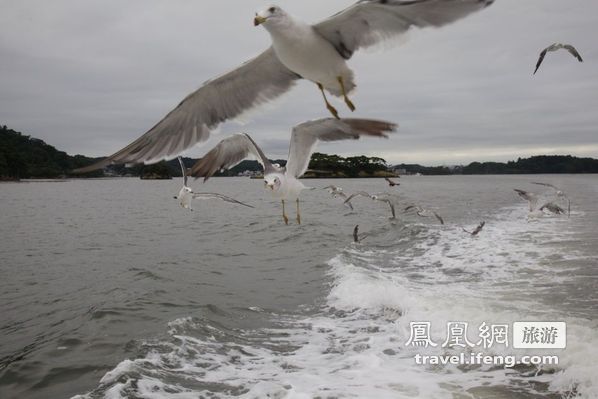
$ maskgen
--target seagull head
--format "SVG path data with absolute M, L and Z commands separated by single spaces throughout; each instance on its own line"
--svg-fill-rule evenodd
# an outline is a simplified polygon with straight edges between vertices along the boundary
M 254 26 L 258 26 L 263 24 L 266 27 L 275 24 L 279 23 L 285 19 L 286 13 L 278 6 L 273 5 L 255 14 L 254 22 Z
M 281 185 L 281 178 L 279 175 L 275 174 L 271 174 L 264 176 L 264 184 L 265 188 L 275 192 L 279 190 Z

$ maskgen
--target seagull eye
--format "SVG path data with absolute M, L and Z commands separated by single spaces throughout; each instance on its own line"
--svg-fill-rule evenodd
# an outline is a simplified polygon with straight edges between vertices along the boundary
M 275 13 L 276 9 L 275 7 L 270 7 L 268 11 L 272 14 Z

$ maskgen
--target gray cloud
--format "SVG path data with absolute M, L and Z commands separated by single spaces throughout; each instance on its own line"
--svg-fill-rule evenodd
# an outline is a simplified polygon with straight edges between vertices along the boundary
M 598 157 L 598 73 L 595 17 L 598 13 L 598 3 L 594 0 L 563 1 L 559 0 L 497 0 L 492 7 L 446 28 L 412 31 L 404 44 L 381 51 L 360 53 L 349 63 L 357 73 L 358 91 L 353 97 L 358 109 L 354 116 L 382 118 L 398 122 L 401 129 L 388 141 L 371 140 L 323 145 L 319 150 L 347 155 L 363 154 L 382 156 L 392 162 L 407 162 L 455 164 L 475 160 L 503 160 L 543 153 L 562 153 Z M 270 45 L 265 30 L 251 26 L 253 13 L 266 5 L 263 1 L 249 0 L 224 1 L 82 0 L 0 0 L 0 123 L 36 136 L 67 152 L 98 156 L 112 153 L 138 137 L 204 81 L 240 64 Z M 305 120 L 328 116 L 314 85 L 303 81 L 300 86 L 276 103 L 251 116 L 244 125 L 228 123 L 205 145 L 187 152 L 197 157 L 227 134 L 242 131 L 251 133 L 271 157 L 286 157 L 291 126 Z M 297 17 L 313 23 L 353 3 L 349 0 L 295 2 L 288 0 L 277 2 Z M 555 41 L 572 42 L 586 60 L 582 65 L 565 53 L 550 53 L 536 76 L 531 76 L 540 49 Z M 344 115 L 349 113 L 338 103 Z

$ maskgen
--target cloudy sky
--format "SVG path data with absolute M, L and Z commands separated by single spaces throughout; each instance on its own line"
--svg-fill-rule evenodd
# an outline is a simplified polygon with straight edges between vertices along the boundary
M 538 154 L 567 154 L 598 157 L 598 24 L 598 0 L 497 0 L 493 6 L 444 28 L 412 31 L 402 45 L 359 53 L 349 63 L 357 74 L 358 89 L 353 98 L 357 108 L 355 116 L 387 119 L 399 123 L 400 129 L 389 141 L 370 140 L 322 145 L 319 151 L 347 155 L 364 154 L 382 156 L 392 163 L 457 164 L 480 160 L 507 160 Z M 271 41 L 265 30 L 252 24 L 254 12 L 268 5 L 266 0 L 0 0 L 0 123 L 43 140 L 68 153 L 100 157 L 115 152 L 145 132 L 204 81 L 234 67 L 265 49 Z M 305 81 L 279 101 L 251 115 L 243 125 L 228 122 L 205 144 L 186 153 L 197 157 L 229 133 L 250 132 L 271 157 L 286 157 L 290 127 L 305 120 L 328 116 L 315 85 Z M 352 4 L 353 0 L 278 0 L 278 4 L 297 17 L 314 23 Z M 550 53 L 536 76 L 531 76 L 540 50 L 555 41 L 573 43 L 586 61 L 580 64 L 565 52 Z M 338 101 L 342 116 L 349 111 Z

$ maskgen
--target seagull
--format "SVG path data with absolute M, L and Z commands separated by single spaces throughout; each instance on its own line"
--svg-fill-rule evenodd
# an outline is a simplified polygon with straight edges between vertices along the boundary
M 532 182 L 532 184 L 544 186 L 551 188 L 555 191 L 556 196 L 560 199 L 566 200 L 567 201 L 568 211 L 568 216 L 570 216 L 571 203 L 569 198 L 568 197 L 564 192 L 564 191 L 557 187 L 553 185 L 548 183 L 536 182 Z
M 343 97 L 348 107 L 353 110 L 354 106 L 347 96 L 355 89 L 354 75 L 346 63 L 356 51 L 377 45 L 388 39 L 397 38 L 413 28 L 438 27 L 451 23 L 492 4 L 495 0 L 360 0 L 348 8 L 317 24 L 310 25 L 293 17 L 277 6 L 271 6 L 255 15 L 254 24 L 264 27 L 270 33 L 272 45 L 262 53 L 233 70 L 206 82 L 198 89 L 183 99 L 178 105 L 153 127 L 130 144 L 105 159 L 90 166 L 75 170 L 76 173 L 84 173 L 115 164 L 155 163 L 163 159 L 169 159 L 198 143 L 208 140 L 211 132 L 224 122 L 238 118 L 242 115 L 281 96 L 295 86 L 298 80 L 306 79 L 315 83 L 323 94 L 327 108 L 338 119 L 338 113 L 326 98 L 325 90 L 333 95 Z
M 482 221 L 471 233 L 463 228 L 462 229 L 463 231 L 471 235 L 472 236 L 477 236 L 482 230 L 485 225 L 485 221 Z
M 253 208 L 253 206 L 245 204 L 232 198 L 220 194 L 212 193 L 195 193 L 191 188 L 187 186 L 188 177 L 187 174 L 187 170 L 181 157 L 179 155 L 178 160 L 181 167 L 183 179 L 183 186 L 180 190 L 177 196 L 174 196 L 175 199 L 179 200 L 180 206 L 193 212 L 191 205 L 193 199 L 207 200 L 212 199 L 218 199 L 227 202 L 245 206 L 248 207 Z
M 569 44 L 554 43 L 546 48 L 541 52 L 535 68 L 534 75 L 535 75 L 543 61 L 547 53 L 547 52 L 551 52 L 556 51 L 560 49 L 565 49 L 572 55 L 577 58 L 579 62 L 583 62 L 582 58 L 576 49 L 576 48 Z
M 365 234 L 359 235 L 359 225 L 357 225 L 354 227 L 353 234 L 353 238 L 355 243 L 358 243 L 364 240 L 369 235 Z
M 399 185 L 401 184 L 387 177 L 385 179 L 388 183 L 390 187 L 400 186 Z
M 375 201 L 383 202 L 388 204 L 390 208 L 392 216 L 391 219 L 396 219 L 396 211 L 395 207 L 396 201 L 396 195 L 388 193 L 384 193 L 370 194 L 364 191 L 360 191 L 353 194 L 347 198 L 346 203 L 350 203 L 355 197 L 360 196 L 367 197 Z
M 339 197 L 345 200 L 347 199 L 347 195 L 346 195 L 341 187 L 338 187 L 334 185 L 330 185 L 326 187 L 324 187 L 325 190 L 326 188 L 333 198 L 339 198 Z M 343 202 L 344 205 L 348 207 L 352 210 L 355 210 L 350 202 Z
M 231 168 L 249 156 L 255 157 L 264 169 L 264 187 L 270 190 L 273 196 L 281 200 L 282 204 L 282 213 L 285 224 L 289 222 L 285 209 L 285 201 L 296 200 L 297 212 L 296 223 L 301 224 L 299 204 L 299 193 L 306 188 L 298 179 L 306 172 L 312 154 L 318 141 L 335 141 L 349 139 L 358 139 L 362 136 L 389 137 L 385 134 L 396 130 L 396 125 L 388 122 L 362 119 L 342 119 L 326 118 L 302 123 L 293 128 L 290 141 L 288 161 L 284 168 L 277 167 L 270 162 L 261 149 L 248 134 L 236 134 L 224 139 L 192 167 L 191 174 L 196 177 L 204 177 L 204 182 L 218 170 Z
M 537 206 L 538 200 L 538 196 L 534 193 L 518 189 L 514 189 L 515 192 L 523 199 L 529 202 L 529 211 L 532 213 Z
M 417 205 L 410 205 L 403 210 L 407 212 L 411 210 L 415 210 L 417 215 L 421 217 L 427 217 L 434 216 L 440 223 L 440 224 L 444 225 L 444 221 L 443 218 L 434 211 L 432 211 Z M 429 214 L 431 213 L 432 215 Z

